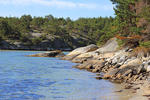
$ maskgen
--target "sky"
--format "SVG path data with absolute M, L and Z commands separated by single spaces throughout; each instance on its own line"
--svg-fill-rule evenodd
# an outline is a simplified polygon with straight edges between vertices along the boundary
M 114 16 L 113 6 L 110 0 L 0 0 L 0 16 L 15 17 L 19 17 L 25 14 L 29 14 L 33 16 L 41 16 L 43 17 L 47 15 L 51 14 L 56 17 L 63 17 L 65 18 L 69 17 L 74 20 L 75 20 L 81 17 L 101 17 L 99 16 L 105 17 Z

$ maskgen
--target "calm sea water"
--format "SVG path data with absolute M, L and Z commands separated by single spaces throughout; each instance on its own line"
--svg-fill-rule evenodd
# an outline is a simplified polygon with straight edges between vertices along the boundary
M 57 58 L 49 58 L 31 57 L 27 57 L 24 55 L 28 55 L 37 53 L 39 52 L 27 51 L 0 51 L 0 100 L 121 100 L 120 94 L 116 93 L 116 87 L 118 86 L 108 81 L 102 80 L 97 80 L 94 78 L 96 74 L 85 71 L 72 68 L 72 66 L 77 64 L 68 61 L 60 60 Z

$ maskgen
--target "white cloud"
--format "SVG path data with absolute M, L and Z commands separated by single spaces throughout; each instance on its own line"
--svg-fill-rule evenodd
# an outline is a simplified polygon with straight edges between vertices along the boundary
M 14 5 L 27 5 L 38 4 L 46 6 L 61 8 L 80 8 L 91 9 L 106 10 L 112 10 L 113 8 L 113 6 L 111 5 L 104 5 L 96 4 L 92 3 L 94 4 L 89 3 L 91 4 L 85 3 L 77 3 L 69 1 L 55 0 L 0 0 L 0 4 L 5 4 L 5 5 L 9 4 Z

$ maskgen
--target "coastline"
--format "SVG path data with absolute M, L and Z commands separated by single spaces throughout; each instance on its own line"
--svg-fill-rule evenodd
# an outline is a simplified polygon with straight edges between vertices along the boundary
M 58 50 L 52 51 L 48 51 L 44 53 L 34 54 L 35 55 L 30 55 L 28 56 L 37 57 L 58 57 L 64 60 L 68 60 L 73 62 L 74 63 L 79 63 L 75 66 L 72 67 L 89 71 L 93 73 L 97 73 L 99 74 L 98 79 L 110 80 L 112 82 L 121 84 L 122 87 L 121 90 L 115 91 L 121 93 L 130 90 L 131 92 L 129 95 L 130 99 L 128 100 L 146 100 L 150 97 L 149 92 L 150 94 L 150 84 L 149 86 L 150 80 L 149 82 L 150 72 L 149 67 L 150 61 L 150 57 L 143 57 L 139 56 L 135 57 L 136 56 L 130 56 L 133 50 L 132 48 L 127 47 L 120 49 L 118 49 L 118 44 L 116 40 L 116 38 L 111 38 L 106 44 L 101 47 L 100 48 L 93 44 L 90 45 L 85 47 L 81 47 L 74 50 L 68 54 L 66 55 L 62 54 L 62 51 L 56 51 Z M 14 50 L 10 50 L 8 51 L 12 51 Z M 126 94 L 128 95 L 128 91 Z M 2 50 L 5 51 L 7 50 Z M 31 50 L 26 50 L 29 51 Z
M 95 73 L 99 73 L 100 75 L 99 79 L 104 79 L 123 84 L 125 84 L 124 89 L 131 89 L 133 94 L 133 97 L 130 99 L 128 100 L 145 100 L 149 99 L 150 95 L 150 84 L 149 86 L 150 81 L 148 80 L 150 76 L 150 72 L 149 67 L 150 58 L 149 56 L 145 57 L 138 55 L 137 57 L 129 55 L 132 53 L 133 49 L 128 47 L 120 49 L 118 49 L 118 45 L 116 39 L 114 38 L 110 40 L 103 46 L 101 47 L 100 48 L 95 45 L 91 45 L 84 47 L 78 48 L 74 50 L 64 57 L 61 58 L 64 60 L 69 60 L 75 63 L 78 63 L 78 65 L 74 66 L 76 68 L 86 70 Z

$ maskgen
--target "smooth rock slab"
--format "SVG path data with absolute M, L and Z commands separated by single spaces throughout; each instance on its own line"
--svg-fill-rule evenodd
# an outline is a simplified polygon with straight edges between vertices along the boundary
M 81 58 L 89 58 L 89 55 L 89 54 L 84 55 L 83 54 L 97 50 L 98 48 L 96 45 L 93 44 L 89 45 L 85 47 L 81 47 L 74 50 L 64 57 L 61 59 L 66 60 L 81 59 L 79 58 L 83 59 Z M 76 56 L 80 56 L 81 57 L 78 57 Z M 82 56 L 79 55 L 83 55 L 84 56 Z M 90 56 L 91 58 L 91 55 Z M 76 60 L 75 61 L 76 63 Z M 88 56 L 88 57 L 87 57 L 87 56 Z
M 68 56 L 71 55 L 77 55 L 89 52 L 94 51 L 99 48 L 95 45 L 93 44 L 92 44 L 90 45 L 89 45 L 85 47 L 81 47 L 74 50 L 68 54 Z

